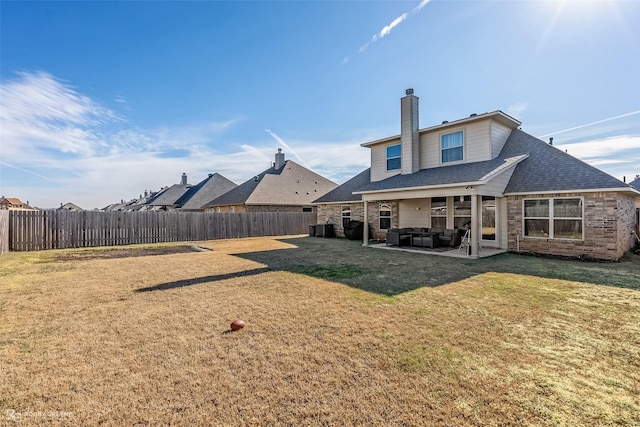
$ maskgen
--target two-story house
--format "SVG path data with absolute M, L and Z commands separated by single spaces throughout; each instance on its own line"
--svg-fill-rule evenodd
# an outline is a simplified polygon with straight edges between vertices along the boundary
M 640 192 L 635 188 L 520 130 L 521 122 L 500 111 L 479 114 L 421 129 L 418 125 L 418 99 L 409 88 L 401 101 L 401 134 L 361 144 L 370 149 L 371 167 L 318 200 L 318 222 L 330 221 L 336 223 L 338 233 L 347 218 L 366 222 L 364 244 L 368 245 L 369 237 L 384 239 L 387 229 L 401 227 L 465 228 L 470 230 L 471 256 L 477 256 L 480 246 L 527 252 L 562 255 L 585 256 L 601 259 L 618 259 L 633 246 L 633 231 L 640 205 Z M 373 236 L 367 235 L 370 225 Z

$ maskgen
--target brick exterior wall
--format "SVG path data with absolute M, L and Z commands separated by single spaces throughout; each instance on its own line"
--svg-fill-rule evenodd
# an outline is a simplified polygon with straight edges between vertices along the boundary
M 363 221 L 364 215 L 364 202 L 353 202 L 355 203 L 326 204 L 318 205 L 318 223 L 333 223 L 337 236 L 344 237 L 344 229 L 342 225 L 342 206 L 351 206 L 351 220 Z M 396 201 L 377 201 L 368 203 L 368 220 L 370 231 L 370 239 L 378 239 L 382 240 L 386 239 L 386 230 L 379 230 L 379 208 L 380 204 L 389 204 L 392 210 L 391 225 L 392 228 L 397 228 L 399 223 L 398 214 L 399 203 Z
M 508 250 L 513 251 L 518 251 L 518 236 L 519 238 L 519 251 L 544 254 L 579 257 L 584 256 L 605 260 L 617 260 L 625 254 L 633 245 L 633 237 L 631 233 L 635 219 L 635 210 L 640 204 L 639 199 L 626 192 L 596 192 L 594 193 L 565 193 L 538 195 L 534 194 L 525 196 L 509 196 L 507 200 L 508 210 Z M 584 215 L 583 222 L 584 240 L 570 240 L 531 238 L 523 237 L 523 199 L 534 198 L 550 198 L 553 197 L 584 197 Z

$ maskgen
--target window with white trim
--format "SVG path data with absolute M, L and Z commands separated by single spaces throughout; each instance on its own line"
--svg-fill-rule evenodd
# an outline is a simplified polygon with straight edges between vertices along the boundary
M 562 239 L 583 240 L 583 198 L 579 197 L 573 198 L 553 198 L 525 199 L 523 202 L 523 221 L 524 237 L 530 237 L 556 239 Z
M 345 228 L 347 225 L 351 220 L 351 206 L 349 205 L 343 205 L 341 208 L 342 227 Z
M 482 196 L 481 200 L 482 202 L 481 218 L 482 238 L 484 240 L 496 240 L 496 198 L 492 196 Z
M 380 204 L 379 209 L 379 230 L 387 230 L 391 228 L 391 222 L 392 216 L 391 205 L 387 204 Z
M 471 222 L 471 198 L 470 194 L 465 196 L 454 196 L 454 228 L 463 229 L 469 229 Z
M 386 147 L 386 154 L 387 170 L 396 170 L 401 168 L 401 144 Z
M 431 227 L 438 228 L 446 228 L 447 222 L 447 201 L 446 197 L 435 197 L 431 199 Z
M 442 163 L 458 161 L 462 161 L 464 157 L 464 138 L 463 131 L 453 132 L 455 133 L 446 134 L 441 136 L 441 159 Z

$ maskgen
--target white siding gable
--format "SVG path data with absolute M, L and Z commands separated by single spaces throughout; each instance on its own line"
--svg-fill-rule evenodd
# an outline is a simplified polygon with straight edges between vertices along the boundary
M 371 153 L 371 181 L 373 182 L 382 180 L 401 173 L 401 169 L 387 171 L 386 152 L 386 148 L 389 146 L 397 145 L 401 143 L 400 138 L 397 139 L 374 145 L 370 147 Z M 404 163 L 404 152 L 402 161 Z
M 413 152 L 419 154 L 419 170 L 466 163 L 470 163 L 491 160 L 498 156 L 510 134 L 513 126 L 508 126 L 491 117 L 480 117 L 476 119 L 470 118 L 458 124 L 454 123 L 441 125 L 420 131 L 418 141 L 419 149 Z M 407 155 L 407 147 L 402 148 L 402 169 L 387 171 L 386 147 L 401 144 L 401 138 L 398 136 L 362 145 L 369 147 L 371 151 L 371 182 L 382 180 L 398 174 L 405 169 L 406 163 L 412 157 Z M 441 136 L 463 131 L 464 146 L 463 151 L 463 160 L 452 162 L 442 162 L 441 144 Z
M 491 120 L 483 120 L 483 121 L 442 129 L 422 134 L 420 140 L 421 145 L 420 150 L 421 154 L 420 165 L 420 169 L 439 167 L 454 164 L 476 162 L 492 159 L 491 140 Z M 442 163 L 441 148 L 441 136 L 462 130 L 464 139 L 464 157 L 462 162 L 454 162 Z
M 494 121 L 491 121 L 491 143 L 492 153 L 491 158 L 494 158 L 498 156 L 502 149 L 511 132 L 510 128 Z

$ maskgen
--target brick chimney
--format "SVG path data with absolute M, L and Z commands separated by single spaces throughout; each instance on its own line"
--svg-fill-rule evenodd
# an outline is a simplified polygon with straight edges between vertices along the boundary
M 283 167 L 285 163 L 285 155 L 280 148 L 278 148 L 278 152 L 275 154 L 275 158 L 274 169 L 278 170 L 279 169 Z
M 187 177 L 186 173 L 183 173 L 181 179 L 181 185 L 187 185 Z
M 410 174 L 418 171 L 420 158 L 419 147 L 418 119 L 419 113 L 418 109 L 419 99 L 413 93 L 413 89 L 406 89 L 406 96 L 401 99 L 401 174 Z

